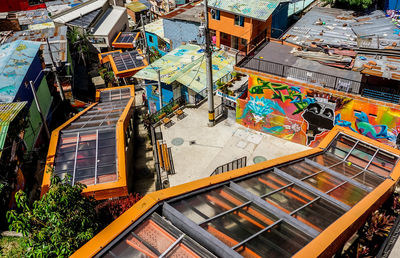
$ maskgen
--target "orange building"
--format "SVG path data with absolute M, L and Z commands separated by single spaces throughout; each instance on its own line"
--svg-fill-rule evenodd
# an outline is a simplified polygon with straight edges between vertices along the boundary
M 316 148 L 180 185 L 148 194 L 73 254 L 72 257 L 118 257 L 123 256 L 142 257 L 303 257 L 332 257 L 365 222 L 370 214 L 379 207 L 393 192 L 400 176 L 400 166 L 398 162 L 400 151 L 344 128 L 335 127 Z
M 210 0 L 208 4 L 209 28 L 211 32 L 212 41 L 219 47 L 223 45 L 236 49 L 244 51 L 250 43 L 251 46 L 254 41 L 258 42 L 271 35 L 272 14 L 279 3 L 279 1 L 268 1 L 248 0 L 244 2 L 237 0 L 227 0 L 223 1 L 217 0 Z
M 71 178 L 71 184 L 79 182 L 88 186 L 82 192 L 99 200 L 128 195 L 128 178 L 131 174 L 131 164 L 130 160 L 133 150 L 133 143 L 132 139 L 133 129 L 134 86 L 118 87 L 98 90 L 96 94 L 96 102 L 69 120 L 52 132 L 46 164 L 46 171 L 52 171 L 56 175 L 62 178 L 69 174 Z M 41 196 L 49 190 L 51 173 L 44 173 L 41 192 Z

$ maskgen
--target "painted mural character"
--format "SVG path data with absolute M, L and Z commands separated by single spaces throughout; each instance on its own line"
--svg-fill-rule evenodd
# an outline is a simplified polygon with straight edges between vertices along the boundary
M 261 120 L 269 114 L 276 110 L 282 113 L 283 114 L 285 114 L 284 110 L 274 101 L 263 97 L 260 98 L 256 96 L 255 98 L 251 96 L 250 95 L 250 99 L 246 105 L 246 106 L 241 116 L 236 119 L 241 119 L 245 118 L 248 114 L 252 114 L 256 121 L 257 122 L 261 121 Z
M 355 128 L 353 128 L 352 123 L 348 121 L 341 119 L 341 114 L 337 114 L 335 118 L 335 125 L 339 125 L 348 128 L 353 131 L 359 133 L 372 139 L 385 139 L 389 141 L 397 144 L 397 137 L 393 133 L 388 131 L 388 125 L 372 125 L 369 121 L 368 115 L 365 112 L 361 111 L 359 112 L 355 112 L 354 115 L 356 119 L 354 125 L 355 123 Z
M 335 111 L 336 103 L 330 102 L 325 98 L 321 98 L 315 97 L 316 102 L 308 105 L 302 115 L 302 116 L 307 123 L 307 130 L 306 134 L 307 136 L 307 140 L 306 144 L 308 145 L 314 140 L 316 136 L 328 130 L 330 130 L 334 127 L 335 115 Z

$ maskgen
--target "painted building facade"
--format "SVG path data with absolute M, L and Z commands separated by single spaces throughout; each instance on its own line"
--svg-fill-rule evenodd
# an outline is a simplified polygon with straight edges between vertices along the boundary
M 354 95 L 292 81 L 276 77 L 261 77 L 257 75 L 250 75 L 247 96 L 242 99 L 238 99 L 236 117 L 237 122 L 249 128 L 274 135 L 297 143 L 309 146 L 316 146 L 336 124 L 388 145 L 399 148 L 400 144 L 400 106 L 364 98 Z
M 164 19 L 160 19 L 149 24 L 145 25 L 145 32 L 146 40 L 149 50 L 156 56 L 163 56 L 168 53 L 171 49 L 171 45 L 170 40 L 165 37 L 164 34 L 164 29 L 163 27 Z
M 209 27 L 211 31 L 213 40 L 217 47 L 224 45 L 232 48 L 241 50 L 247 47 L 249 43 L 262 35 L 264 38 L 271 35 L 272 13 L 279 6 L 279 1 L 263 2 L 253 0 L 249 0 L 244 3 L 238 0 L 231 0 L 223 1 L 211 0 L 208 4 L 209 9 L 208 13 L 209 19 Z
M 41 108 L 46 118 L 49 113 L 52 102 L 52 99 L 46 79 L 43 72 L 39 54 L 39 49 L 42 43 L 29 41 L 18 40 L 13 42 L 4 44 L 0 47 L 0 79 L 1 83 L 0 90 L 0 103 L 6 103 L 23 101 L 27 102 L 26 108 L 29 109 L 28 126 L 25 130 L 24 139 L 27 145 L 27 151 L 31 150 L 40 143 L 40 135 L 42 123 L 38 109 L 34 102 L 32 92 L 29 85 L 29 81 L 33 82 Z

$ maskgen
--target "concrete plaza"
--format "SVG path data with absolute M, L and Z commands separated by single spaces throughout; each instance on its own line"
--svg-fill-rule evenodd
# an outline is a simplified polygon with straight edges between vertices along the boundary
M 308 147 L 298 144 L 276 137 L 248 129 L 236 123 L 233 118 L 228 118 L 219 122 L 213 127 L 208 127 L 208 118 L 207 101 L 197 108 L 188 108 L 184 109 L 185 117 L 179 121 L 176 116 L 172 118 L 173 125 L 168 128 L 161 124 L 163 138 L 168 146 L 171 150 L 176 174 L 169 176 L 170 186 L 173 186 L 210 176 L 213 171 L 219 166 L 239 158 L 247 156 L 247 165 L 255 164 L 253 159 L 259 160 L 264 158 L 268 160 L 281 157 L 287 155 L 309 149 Z M 216 105 L 220 102 L 219 97 L 215 97 Z

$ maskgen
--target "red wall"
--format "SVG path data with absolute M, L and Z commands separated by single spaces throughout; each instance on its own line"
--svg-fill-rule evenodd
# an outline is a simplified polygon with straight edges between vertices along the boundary
M 19 11 L 28 10 L 32 10 L 42 8 L 46 8 L 46 6 L 44 3 L 31 6 L 29 5 L 28 0 L 1 0 L 0 8 L 0 12 Z

